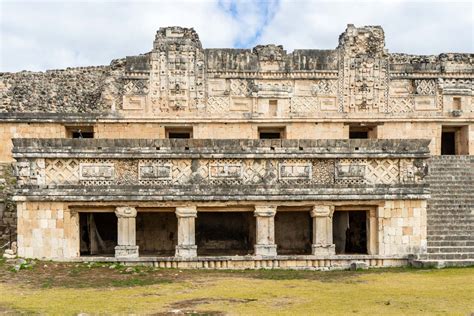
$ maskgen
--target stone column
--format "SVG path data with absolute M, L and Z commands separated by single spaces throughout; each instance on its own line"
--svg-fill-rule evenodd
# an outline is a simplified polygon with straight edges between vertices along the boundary
M 277 256 L 277 246 L 275 243 L 274 218 L 276 211 L 277 206 L 255 206 L 254 214 L 256 218 L 256 243 L 254 247 L 255 249 L 255 255 L 260 256 Z
M 376 209 L 372 209 L 369 211 L 369 215 L 368 236 L 368 253 L 369 255 L 373 255 L 377 254 L 377 241 L 378 233 L 377 220 L 377 216 Z
M 138 257 L 139 253 L 139 248 L 136 244 L 136 218 L 137 212 L 135 207 L 123 206 L 116 208 L 115 213 L 118 219 L 118 242 L 115 248 L 115 257 L 120 258 L 134 258 Z
M 333 214 L 334 210 L 334 206 L 326 205 L 315 205 L 311 212 L 311 216 L 313 219 L 313 234 L 312 255 L 331 255 L 335 254 L 335 246 L 333 242 L 332 219 Z
M 178 219 L 178 243 L 176 247 L 175 256 L 177 257 L 186 258 L 197 257 L 197 247 L 195 243 L 195 219 L 197 216 L 197 210 L 195 206 L 185 206 L 181 207 L 176 207 L 176 215 Z

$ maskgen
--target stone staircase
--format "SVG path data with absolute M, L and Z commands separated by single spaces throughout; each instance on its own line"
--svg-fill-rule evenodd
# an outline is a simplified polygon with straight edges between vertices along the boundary
M 418 263 L 423 266 L 461 266 L 474 265 L 474 156 L 433 156 L 429 162 L 430 173 L 428 177 L 431 193 L 431 197 L 427 205 L 427 254 L 420 256 Z

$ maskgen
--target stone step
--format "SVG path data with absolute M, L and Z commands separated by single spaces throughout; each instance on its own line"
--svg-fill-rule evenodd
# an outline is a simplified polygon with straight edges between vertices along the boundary
M 457 235 L 459 236 L 454 235 L 436 234 L 428 234 L 427 239 L 429 241 L 470 241 L 474 240 L 474 237 L 470 235 Z
M 411 265 L 418 268 L 434 268 L 455 267 L 463 267 L 474 266 L 474 260 L 469 259 L 447 260 L 431 260 L 427 259 L 425 260 L 416 260 L 411 262 Z
M 448 217 L 455 218 L 456 220 L 455 216 L 469 216 L 473 213 L 469 210 L 455 210 L 443 209 L 439 208 L 441 209 L 428 209 L 427 212 L 428 218 L 433 217 L 431 216 Z
M 432 254 L 434 253 L 429 253 L 427 254 L 422 255 L 424 256 L 419 256 L 423 259 L 440 260 L 466 259 L 470 259 L 474 260 L 474 253 L 440 253 Z
M 454 229 L 458 230 L 462 229 L 463 230 L 470 230 L 468 229 L 474 230 L 474 223 L 472 222 L 466 223 L 468 224 L 464 224 L 454 221 L 447 221 L 441 222 L 443 221 L 428 221 L 427 224 L 429 228 L 428 232 L 437 231 L 450 231 Z M 446 229 L 442 228 L 446 226 Z
M 441 226 L 446 225 L 444 226 L 449 226 L 449 228 L 454 228 L 458 227 L 469 228 L 469 226 L 474 227 L 474 221 L 458 220 L 435 220 L 429 219 L 427 222 L 428 226 L 435 229 Z
M 454 237 L 458 237 L 465 236 L 471 238 L 472 238 L 470 233 L 465 230 L 455 230 L 451 229 L 445 230 L 432 230 L 428 229 L 427 232 L 428 235 L 436 236 L 443 235 L 449 235 Z
M 432 254 L 445 253 L 470 253 L 474 254 L 474 246 L 445 246 L 441 247 L 429 246 L 427 248 L 428 253 Z
M 472 216 L 472 214 L 467 212 L 458 212 L 440 211 L 432 212 L 428 211 L 427 213 L 428 221 L 432 219 L 437 221 L 438 220 L 442 220 L 442 219 L 458 221 L 463 222 L 468 221 L 466 222 L 471 222 L 473 221 Z
M 430 247 L 437 247 L 456 246 L 460 247 L 467 246 L 474 246 L 474 240 L 470 240 L 452 241 L 443 241 L 445 240 L 440 241 L 436 241 L 428 240 L 427 244 L 429 248 Z

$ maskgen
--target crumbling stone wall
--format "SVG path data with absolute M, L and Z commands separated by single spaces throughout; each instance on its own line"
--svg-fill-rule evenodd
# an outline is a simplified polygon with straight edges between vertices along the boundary
M 10 241 L 16 241 L 16 233 L 17 221 L 16 206 L 12 199 L 13 192 L 16 182 L 15 178 L 13 174 L 13 166 L 9 163 L 0 164 L 0 246 L 2 246 L 5 242 Z
M 57 113 L 98 113 L 107 112 L 110 108 L 106 101 L 107 97 L 104 92 L 109 85 L 115 83 L 114 73 L 122 68 L 124 60 L 113 60 L 110 66 L 84 67 L 50 70 L 43 72 L 36 72 L 24 71 L 16 73 L 0 73 L 0 96 L 2 100 L 0 104 L 0 113 L 15 113 L 34 112 Z

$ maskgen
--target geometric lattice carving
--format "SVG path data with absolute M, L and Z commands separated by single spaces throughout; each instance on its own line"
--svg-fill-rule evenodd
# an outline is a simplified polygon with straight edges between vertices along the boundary
M 399 182 L 399 161 L 394 159 L 368 159 L 366 178 L 368 183 L 376 184 L 393 184 Z
M 414 110 L 414 98 L 409 96 L 405 97 L 390 97 L 389 100 L 388 104 L 387 113 L 404 113 L 413 112 Z
M 291 109 L 290 111 L 294 113 L 305 113 L 316 112 L 318 108 L 318 98 L 316 97 L 307 97 L 302 96 L 298 97 L 292 97 L 291 100 Z
M 243 182 L 247 184 L 253 184 L 264 183 L 270 179 L 266 179 L 267 169 L 267 160 L 257 160 L 245 159 L 244 162 L 243 178 Z
M 57 184 L 77 184 L 79 180 L 79 163 L 77 159 L 45 159 L 45 165 L 46 185 Z
M 311 93 L 316 96 L 319 95 L 336 95 L 337 93 L 337 80 L 318 80 L 313 83 L 311 90 Z
M 252 91 L 248 81 L 247 80 L 231 79 L 230 82 L 230 89 L 231 95 L 236 96 L 240 96 L 244 97 L 250 95 Z
M 229 97 L 210 97 L 208 98 L 207 107 L 207 111 L 211 113 L 221 113 L 229 111 L 230 104 L 230 100 Z
M 436 93 L 436 88 L 437 84 L 435 80 L 414 80 L 416 94 L 421 95 L 435 95 Z

